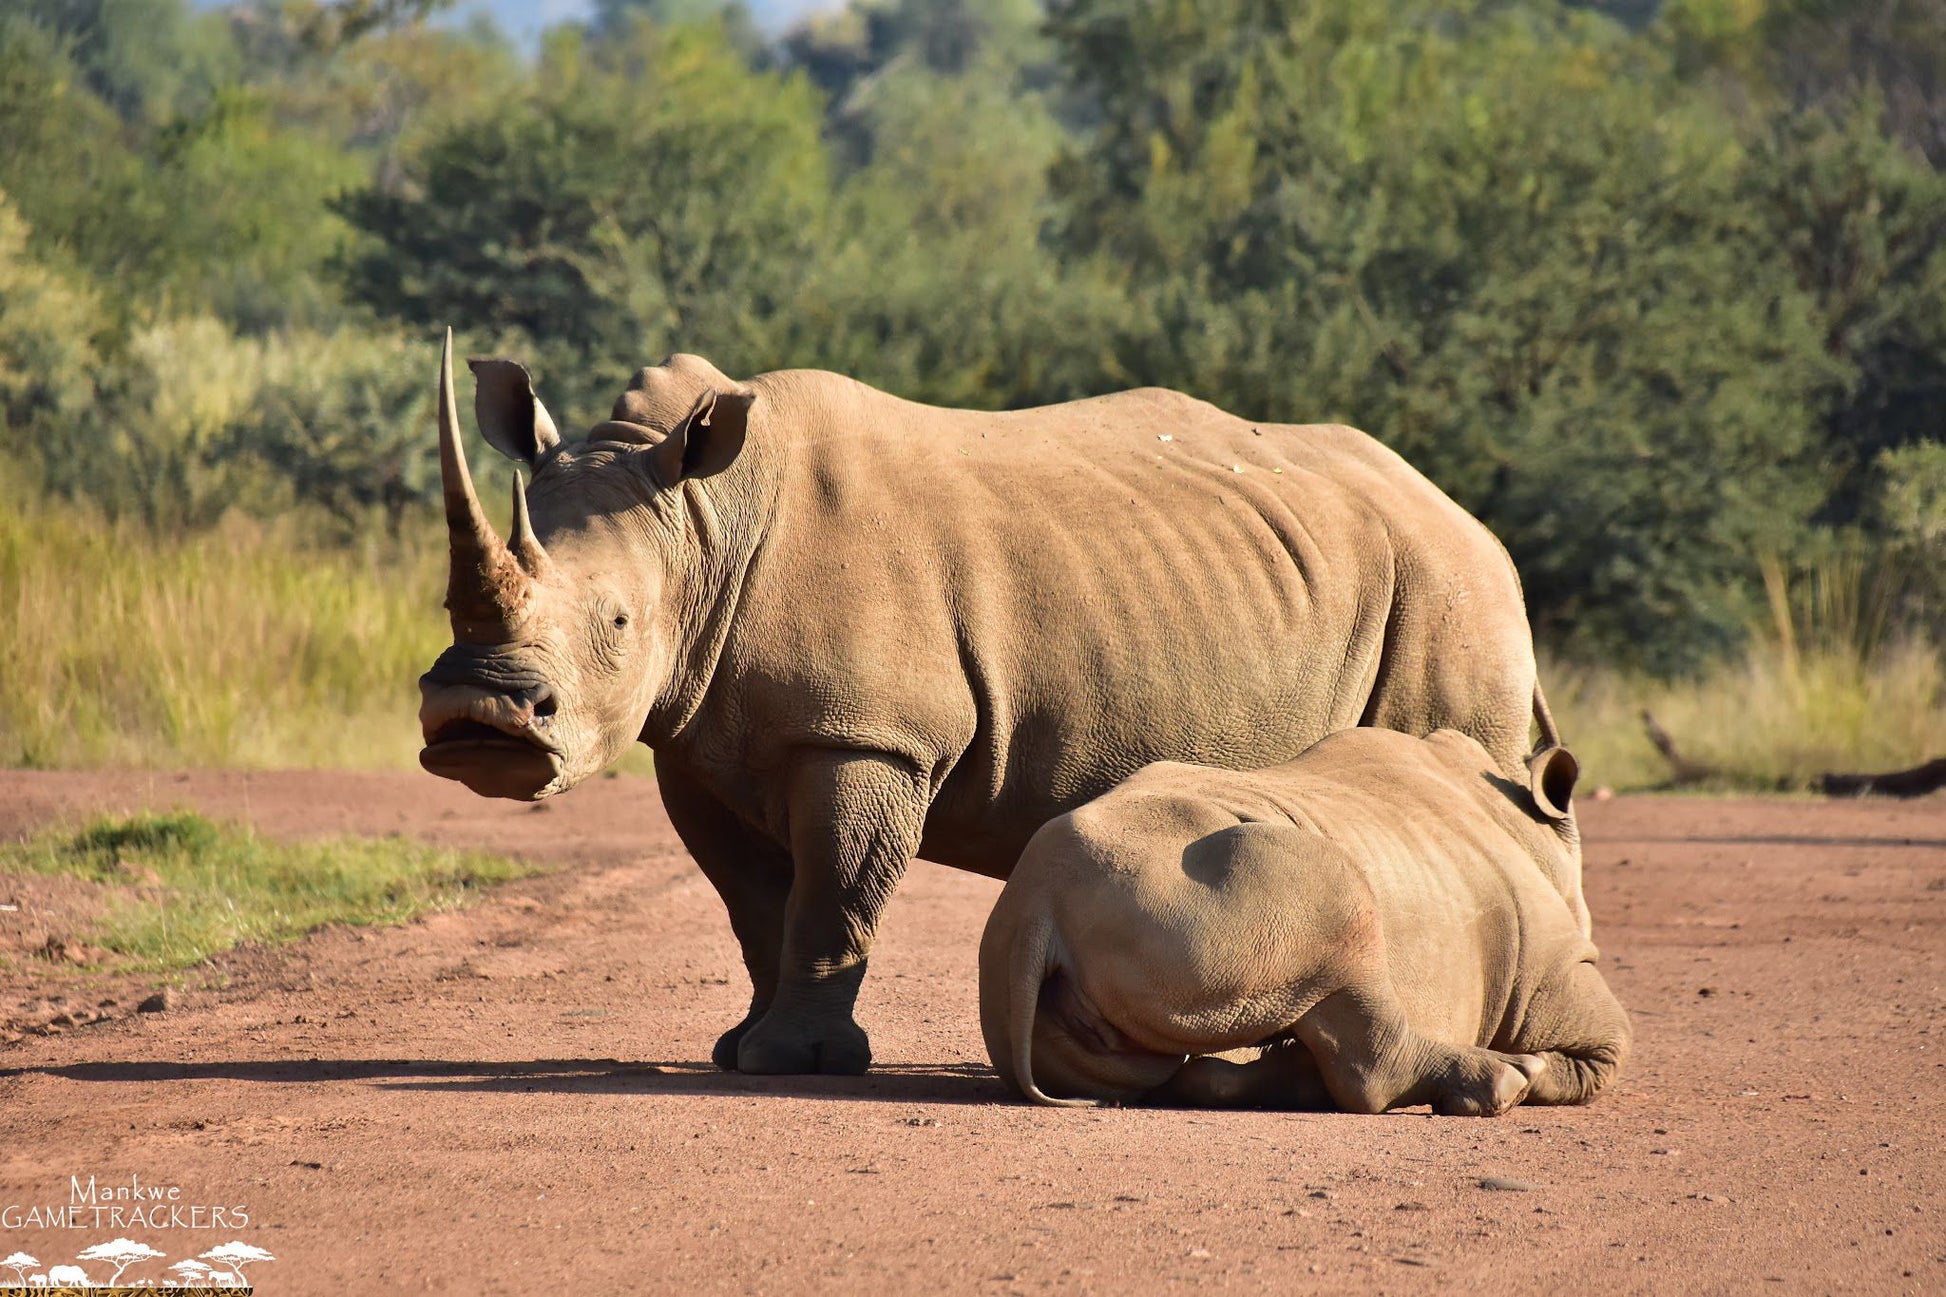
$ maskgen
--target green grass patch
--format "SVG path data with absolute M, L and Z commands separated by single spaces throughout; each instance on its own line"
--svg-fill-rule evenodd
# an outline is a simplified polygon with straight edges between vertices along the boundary
M 389 925 L 460 905 L 487 885 L 539 872 L 532 865 L 483 853 L 451 850 L 404 839 L 347 838 L 299 843 L 272 842 L 243 827 L 218 824 L 194 813 L 178 811 L 97 820 L 80 829 L 46 833 L 26 843 L 0 846 L 0 872 L 72 876 L 118 887 L 109 910 L 84 937 L 134 968 L 161 971 L 184 969 L 246 942 L 274 944 L 290 941 L 330 924 Z

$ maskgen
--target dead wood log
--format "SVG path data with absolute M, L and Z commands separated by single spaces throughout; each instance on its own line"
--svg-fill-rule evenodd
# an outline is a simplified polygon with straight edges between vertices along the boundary
M 1828 772 L 1818 776 L 1811 783 L 1812 790 L 1830 797 L 1884 796 L 1907 799 L 1925 796 L 1946 787 L 1946 757 L 1940 757 L 1908 769 L 1879 773 Z M 1651 712 L 1645 709 L 1640 714 L 1648 739 L 1670 767 L 1671 777 L 1667 787 L 1678 788 L 1719 780 L 1724 773 L 1717 767 L 1693 760 L 1681 753 L 1673 738 L 1657 721 Z M 1779 785 L 1780 789 L 1790 787 L 1787 781 Z
M 1946 757 L 1941 757 L 1908 769 L 1883 773 L 1824 773 L 1812 783 L 1815 790 L 1831 797 L 1859 797 L 1871 795 L 1881 795 L 1904 799 L 1928 795 L 1946 786 Z

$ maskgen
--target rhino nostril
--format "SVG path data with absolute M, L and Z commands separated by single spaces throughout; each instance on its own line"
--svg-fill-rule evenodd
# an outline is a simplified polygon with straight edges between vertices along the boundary
M 544 689 L 534 704 L 533 713 L 536 719 L 543 720 L 550 718 L 556 713 L 558 705 L 557 701 L 551 690 Z

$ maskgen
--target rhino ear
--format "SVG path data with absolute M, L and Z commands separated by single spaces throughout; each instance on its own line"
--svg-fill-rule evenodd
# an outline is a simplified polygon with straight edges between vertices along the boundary
M 653 450 L 657 475 L 669 487 L 684 479 L 709 477 L 729 467 L 739 455 L 746 438 L 748 413 L 756 399 L 755 391 L 740 387 L 725 391 L 704 391 L 688 414 Z
M 554 422 L 534 392 L 527 369 L 513 360 L 498 358 L 471 358 L 468 363 L 476 379 L 475 415 L 482 434 L 489 444 L 508 457 L 534 467 L 540 458 L 561 441 Z
M 1550 820 L 1564 821 L 1571 812 L 1573 790 L 1580 773 L 1577 761 L 1567 749 L 1553 745 L 1535 754 L 1528 762 L 1532 797 L 1539 811 Z

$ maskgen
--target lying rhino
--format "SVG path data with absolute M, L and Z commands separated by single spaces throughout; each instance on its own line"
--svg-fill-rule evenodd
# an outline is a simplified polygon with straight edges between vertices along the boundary
M 1577 765 L 1562 747 L 1534 756 L 1530 783 L 1515 783 L 1473 738 L 1446 730 L 1422 739 L 1366 728 L 1329 736 L 1287 766 L 1247 773 L 1160 762 L 1039 831 L 1014 870 L 988 922 L 980 952 L 980 1019 L 994 1065 L 1014 1088 L 1042 1103 L 1151 1100 L 1377 1112 L 1429 1102 L 1440 1113 L 1495 1116 L 1517 1103 L 1585 1103 L 1617 1072 L 1631 1040 L 1628 1019 L 1595 967 L 1596 951 L 1552 880 L 1580 863 L 1570 806 Z M 1259 1057 L 1239 1064 L 1210 1055 L 1268 1045 Z
M 1348 427 L 1256 425 L 1174 392 L 1148 389 L 1027 412 L 979 413 L 914 405 L 829 372 L 780 372 L 742 384 L 690 355 L 638 372 L 608 421 L 565 443 L 518 364 L 476 360 L 476 413 L 486 440 L 533 472 L 531 502 L 516 475 L 509 540 L 488 525 L 463 459 L 447 343 L 440 381 L 440 437 L 452 560 L 447 600 L 455 641 L 422 679 L 423 765 L 489 796 L 538 799 L 574 786 L 641 740 L 655 750 L 660 793 L 676 830 L 724 901 L 754 986 L 749 1014 L 716 1045 L 717 1064 L 753 1072 L 862 1071 L 870 1051 L 851 1013 L 881 909 L 913 856 L 1004 878 L 1035 829 L 1160 758 L 1252 769 L 1289 759 L 1329 732 L 1366 724 L 1422 734 L 1447 725 L 1474 735 L 1506 772 L 1520 772 L 1532 712 L 1544 713 L 1517 575 L 1494 537 L 1388 449 Z M 1565 857 L 1554 882 L 1579 912 L 1580 878 Z

